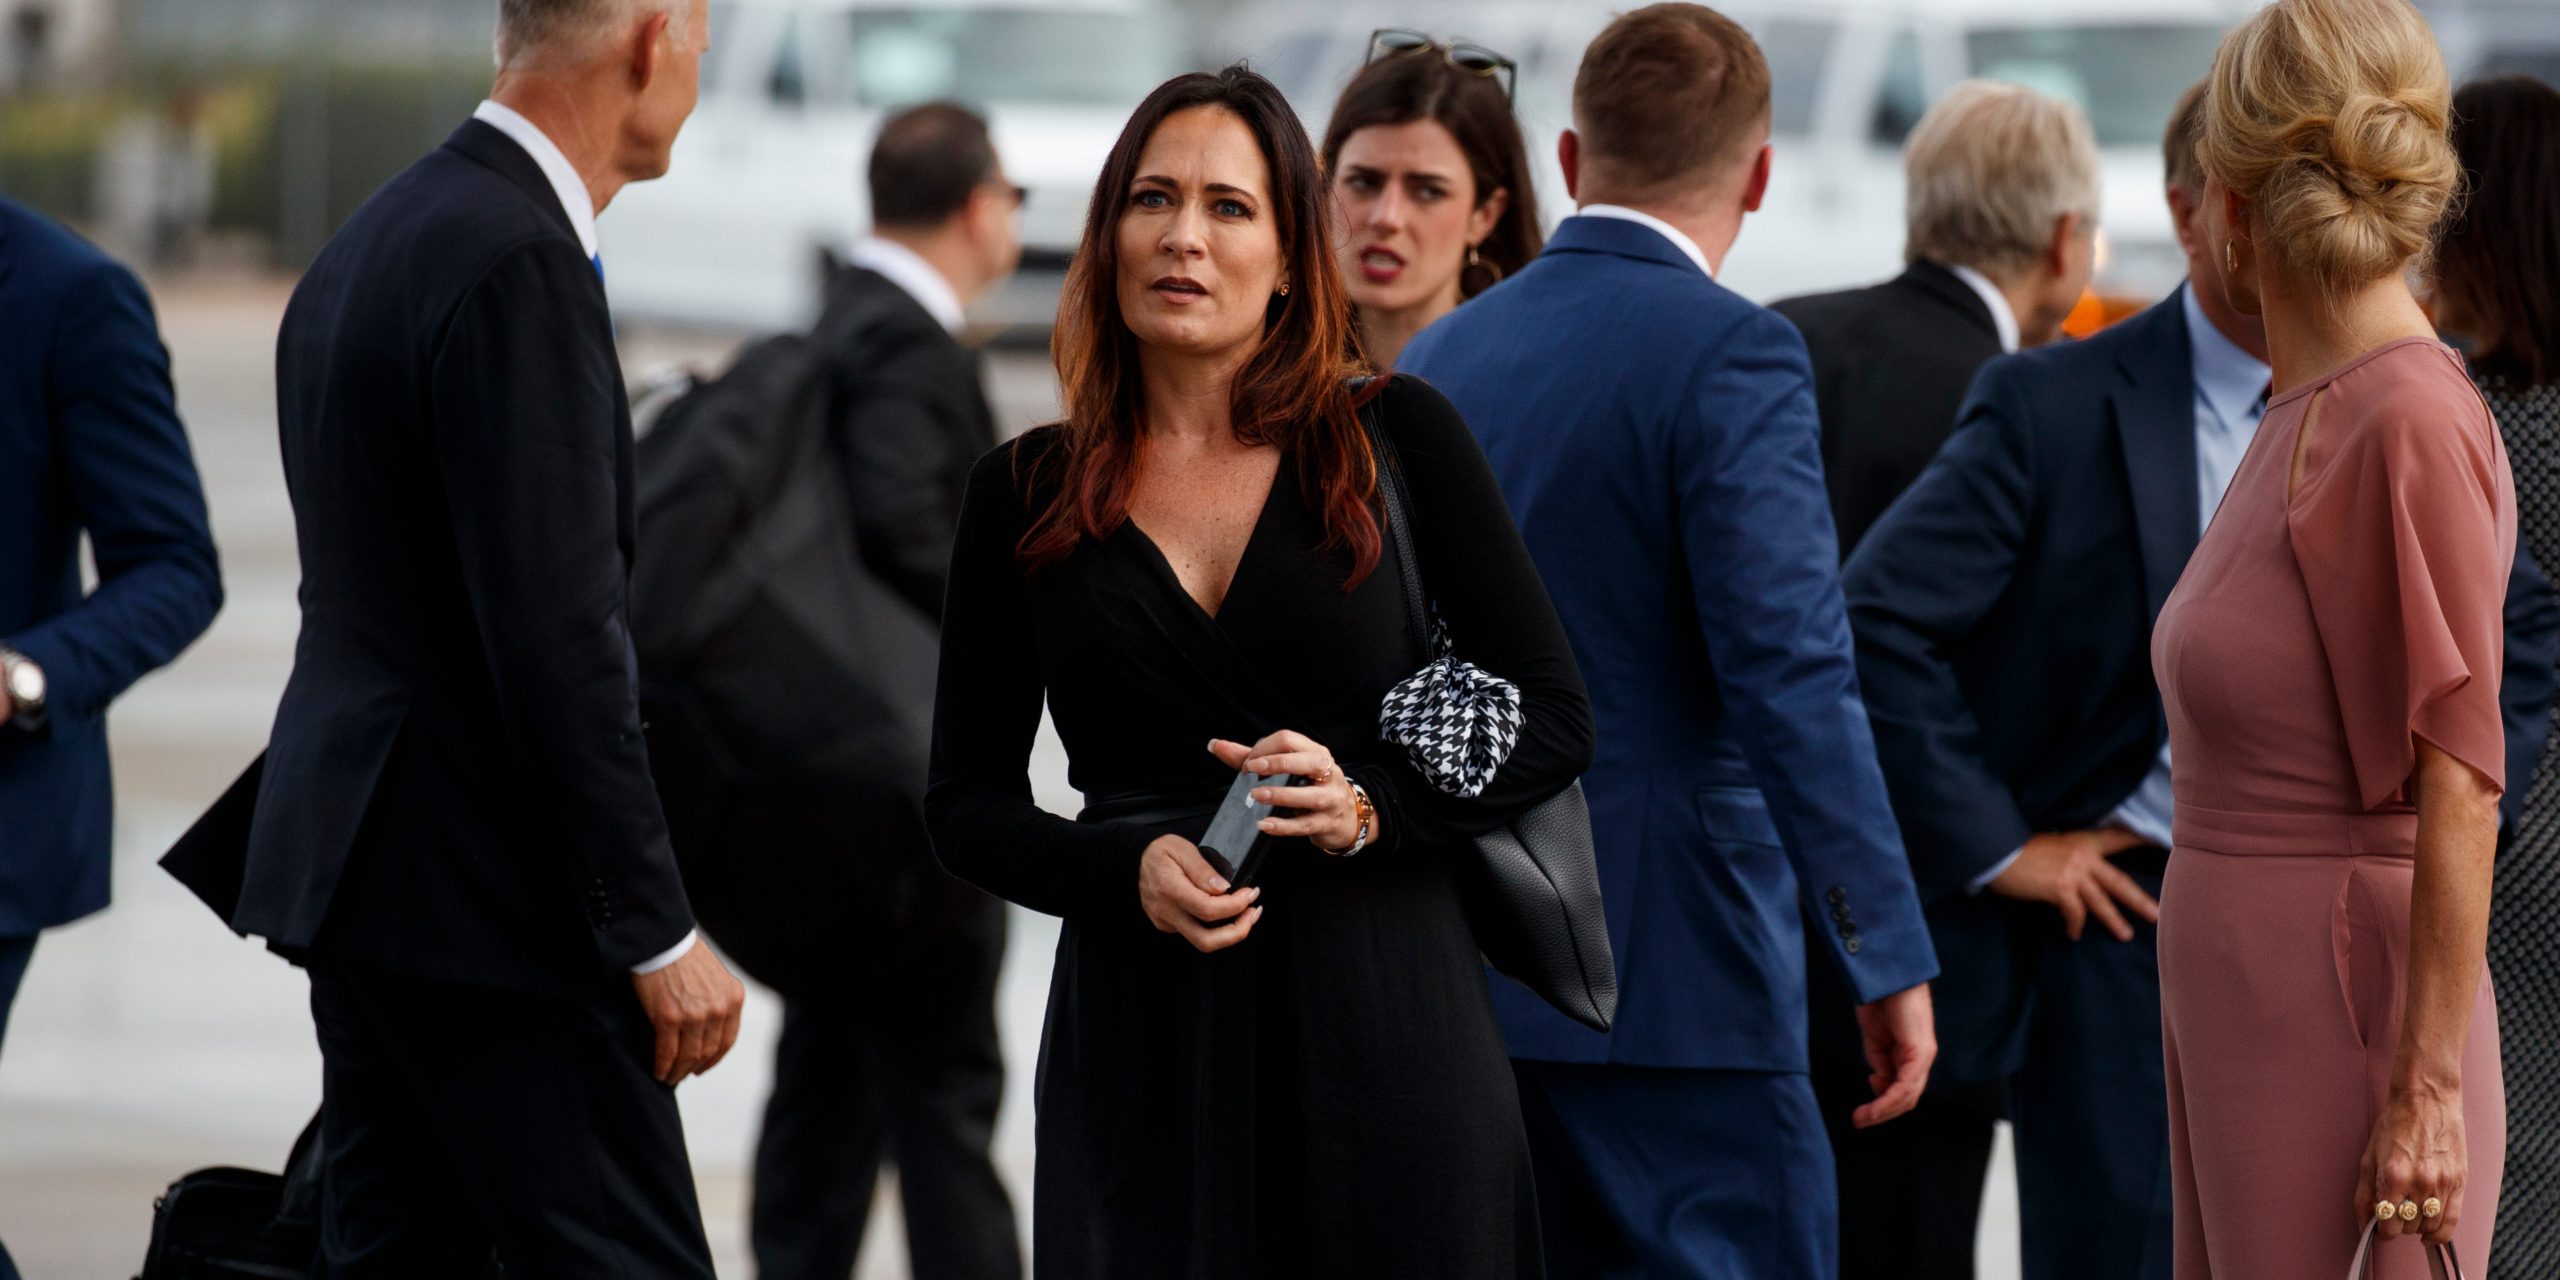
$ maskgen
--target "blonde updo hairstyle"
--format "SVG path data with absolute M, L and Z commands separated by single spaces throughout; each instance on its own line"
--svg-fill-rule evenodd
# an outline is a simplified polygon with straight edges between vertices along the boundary
M 2437 226 L 2455 200 L 2461 171 L 2448 135 L 2450 96 L 2448 77 L 2430 29 L 2406 0 L 2275 0 L 2226 36 L 2216 55 L 2196 150 L 2206 174 L 2253 207 L 2258 252 L 2304 272 L 2324 292 L 2337 293 L 2399 272 L 2428 252 Z

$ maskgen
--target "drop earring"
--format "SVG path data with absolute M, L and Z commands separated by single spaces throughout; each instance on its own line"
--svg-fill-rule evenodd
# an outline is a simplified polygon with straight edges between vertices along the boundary
M 2233 275 L 2237 275 L 2236 250 L 2236 241 L 2226 240 L 2226 273 Z

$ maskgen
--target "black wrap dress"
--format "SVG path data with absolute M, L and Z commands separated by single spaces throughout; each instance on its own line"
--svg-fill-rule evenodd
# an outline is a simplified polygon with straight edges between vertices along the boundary
M 1147 1280 L 1152 1277 L 1534 1277 L 1542 1270 L 1523 1122 L 1476 945 L 1451 877 L 1470 835 L 1524 810 L 1579 775 L 1592 748 L 1589 708 L 1568 643 L 1481 452 L 1452 406 L 1428 386 L 1400 377 L 1380 391 L 1376 410 L 1407 472 L 1422 572 L 1466 659 L 1521 686 L 1526 720 L 1517 746 L 1484 795 L 1464 801 L 1438 792 L 1376 734 L 1381 696 L 1420 665 L 1393 553 L 1348 592 L 1349 553 L 1331 550 L 1294 458 L 1284 458 L 1218 614 L 1203 611 L 1134 522 L 1027 576 L 1014 552 L 1037 500 L 1021 479 L 1058 432 L 1040 428 L 981 460 L 970 481 L 949 581 L 928 812 L 938 853 L 952 871 L 1022 906 L 1063 917 L 1038 1071 L 1034 1267 L 1041 1280 Z M 1161 830 L 1197 838 L 1231 778 L 1205 750 L 1213 737 L 1249 743 L 1288 727 L 1323 742 L 1382 811 L 1382 839 L 1354 857 L 1330 857 L 1295 839 L 1272 852 L 1262 878 L 1264 915 L 1244 943 L 1206 956 L 1146 920 L 1136 891 L 1141 853 Z M 1045 697 L 1087 808 L 1074 822 L 1036 808 L 1025 770 Z

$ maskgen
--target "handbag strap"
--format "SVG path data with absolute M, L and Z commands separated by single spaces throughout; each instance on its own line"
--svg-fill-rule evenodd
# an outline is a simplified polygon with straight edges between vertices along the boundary
M 2448 1243 L 2426 1246 L 2429 1265 L 2433 1280 L 2465 1280 L 2453 1243 Z M 2372 1250 L 2378 1235 L 2379 1222 L 2367 1220 L 2359 1244 L 2345 1280 L 2369 1280 Z
M 1396 447 L 1376 417 L 1376 396 L 1371 396 L 1357 411 L 1367 435 L 1376 469 L 1388 537 L 1400 568 L 1407 605 L 1408 622 L 1417 650 L 1428 660 L 1433 653 L 1428 606 L 1416 553 L 1412 544 L 1410 507 Z M 1350 382 L 1355 397 L 1368 389 L 1375 378 L 1364 376 Z

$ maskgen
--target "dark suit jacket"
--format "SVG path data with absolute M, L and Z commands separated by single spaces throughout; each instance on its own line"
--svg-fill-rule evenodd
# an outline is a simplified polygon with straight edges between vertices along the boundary
M 1822 424 L 1822 462 L 1843 559 L 1852 554 L 1872 524 L 1919 474 L 1946 441 L 1976 370 L 2003 353 L 1994 318 L 1982 298 L 1948 268 L 1921 260 L 1894 279 L 1871 287 L 1783 300 L 1772 305 L 1802 332 L 1813 361 L 1815 394 Z
M 1631 222 L 1587 216 L 1568 219 L 1532 265 L 1423 331 L 1399 362 L 1446 392 L 1479 437 L 1571 639 L 1596 714 L 1597 757 L 1586 777 L 1609 933 L 1620 974 L 1620 1005 L 1610 1033 L 1581 1028 L 1507 980 L 1494 995 L 1513 1055 L 1530 1059 L 1772 1071 L 1804 1070 L 1806 933 L 1800 886 L 1830 962 L 1865 1000 L 1927 981 L 1936 970 L 1860 702 L 1818 454 L 1819 430 L 1803 342 L 1781 318 L 1714 283 L 1659 232 Z
M 2035 940 L 2059 927 L 2050 908 L 1968 893 L 1967 886 L 2038 832 L 2087 828 L 2104 820 L 2141 783 L 2167 732 L 2151 665 L 2149 629 L 2200 537 L 2190 345 L 2181 297 L 2176 296 L 2091 338 L 2001 358 L 1981 370 L 1949 443 L 1850 558 L 1843 575 L 1869 709 L 1898 818 L 1948 976 L 1937 986 L 1942 1073 L 1952 1080 L 1998 1079 L 2016 1067 Z M 2523 562 L 2511 598 L 2507 698 L 2550 705 L 2551 618 L 2525 616 L 2539 571 Z
M 870 569 L 936 621 L 942 616 L 943 592 L 965 484 L 973 464 L 999 442 L 977 354 L 957 341 L 921 304 L 886 276 L 852 266 L 835 277 L 819 337 L 840 355 L 837 412 L 839 455 L 845 460 L 863 556 Z
M 112 802 L 104 717 L 110 702 L 145 673 L 166 664 L 206 629 L 222 602 L 221 585 L 199 478 L 173 400 L 168 366 L 147 295 L 132 274 L 63 228 L 18 204 L 0 198 L 0 644 L 22 651 L 45 671 L 48 683 L 45 727 L 0 726 L 0 938 L 24 937 L 107 905 Z M 99 587 L 84 595 L 78 553 L 84 533 L 92 549 Z
M 630 425 L 601 281 L 540 169 L 503 133 L 474 120 L 379 191 L 333 237 L 294 292 L 277 344 L 280 435 L 303 567 L 302 631 L 259 784 L 233 926 L 282 946 L 357 957 L 428 976 L 503 986 L 566 987 L 626 968 L 677 943 L 692 924 L 645 759 L 625 609 L 632 530 Z

